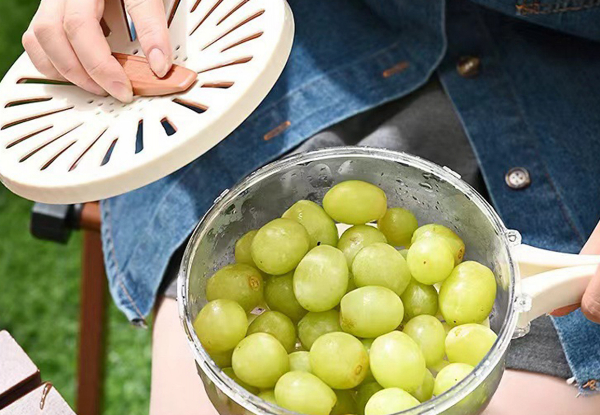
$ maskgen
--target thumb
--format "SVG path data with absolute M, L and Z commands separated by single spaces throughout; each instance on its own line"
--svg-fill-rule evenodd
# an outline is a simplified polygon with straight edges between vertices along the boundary
M 592 321 L 600 324 L 600 266 L 585 292 L 581 304 L 582 311 L 587 318 Z M 586 243 L 581 252 L 583 254 L 593 254 L 597 255 L 600 254 L 600 223 L 599 223 Z
M 172 64 L 172 56 L 169 35 L 164 7 L 162 0 L 125 0 L 125 6 L 133 22 L 139 41 L 153 71 L 159 77 L 164 77 L 171 68 Z
M 584 315 L 590 320 L 596 323 L 600 324 L 600 266 L 597 270 L 595 275 L 590 283 L 587 288 L 582 299 L 581 309 Z

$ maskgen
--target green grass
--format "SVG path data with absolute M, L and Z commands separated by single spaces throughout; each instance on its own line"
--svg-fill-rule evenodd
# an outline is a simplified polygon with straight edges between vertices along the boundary
M 67 246 L 32 239 L 28 231 L 29 216 L 32 203 L 17 197 L 0 185 L 0 329 L 7 329 L 24 348 L 40 369 L 44 379 L 52 382 L 70 404 L 74 407 L 75 395 L 80 273 L 81 235 L 75 232 Z M 109 327 L 108 331 L 104 410 L 104 414 L 148 414 L 150 380 L 151 334 L 149 330 L 137 329 L 131 326 L 111 302 L 109 309 Z M 0 75 L 4 74 L 22 51 L 20 39 L 38 5 L 38 0 L 0 0 Z

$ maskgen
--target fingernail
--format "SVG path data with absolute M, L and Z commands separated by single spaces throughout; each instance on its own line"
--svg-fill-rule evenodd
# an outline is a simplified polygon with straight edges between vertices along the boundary
M 92 93 L 97 95 L 104 96 L 106 95 L 106 91 L 102 88 L 94 81 L 91 78 L 86 81 L 85 82 L 84 86 L 86 90 Z
M 110 94 L 122 102 L 127 103 L 131 102 L 133 98 L 132 88 L 128 86 L 122 82 L 118 81 L 111 82 L 111 87 Z
M 167 59 L 164 53 L 158 48 L 154 48 L 149 52 L 148 58 L 150 65 L 152 69 L 158 77 L 164 77 L 167 73 L 170 68 L 170 64 Z

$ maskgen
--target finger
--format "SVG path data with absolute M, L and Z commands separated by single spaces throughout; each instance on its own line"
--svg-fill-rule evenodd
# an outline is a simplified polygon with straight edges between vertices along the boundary
M 22 35 L 22 44 L 30 59 L 37 70 L 50 79 L 57 80 L 66 80 L 56 69 L 44 52 L 31 28 L 30 28 Z
M 103 34 L 97 11 L 97 0 L 67 0 L 65 7 L 64 28 L 69 41 L 73 49 L 89 76 L 110 94 L 123 102 L 130 102 L 133 96 L 131 84 L 122 67 L 112 55 L 110 48 Z
M 551 314 L 552 316 L 559 317 L 564 316 L 576 310 L 580 307 L 580 304 L 575 304 L 567 306 L 554 310 Z
M 125 6 L 131 17 L 139 40 L 145 55 L 147 57 L 151 67 L 157 76 L 164 77 L 170 69 L 172 65 L 172 57 L 165 12 L 162 0 L 125 0 Z
M 32 25 L 35 36 L 41 47 L 57 71 L 66 79 L 84 89 L 95 94 L 104 95 L 105 91 L 86 73 L 70 45 L 62 26 L 62 18 L 64 11 L 64 0 L 42 0 L 39 11 L 38 12 L 39 16 Z
M 590 320 L 596 323 L 600 324 L 600 267 L 599 267 L 587 288 L 583 296 L 582 301 L 581 308 L 584 315 Z
M 596 273 L 591 282 L 588 286 L 584 294 L 581 305 L 582 311 L 587 318 L 593 322 L 600 323 L 600 267 L 596 272 Z M 582 249 L 581 254 L 595 255 L 600 254 L 600 223 L 599 223 Z

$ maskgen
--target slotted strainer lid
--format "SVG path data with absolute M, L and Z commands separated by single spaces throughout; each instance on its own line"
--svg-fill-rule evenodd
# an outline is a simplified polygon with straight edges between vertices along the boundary
M 285 0 L 166 0 L 166 7 L 175 64 L 197 72 L 196 82 L 186 91 L 164 96 L 136 96 L 132 103 L 124 105 L 114 98 L 96 96 L 67 83 L 49 82 L 36 70 L 26 54 L 20 57 L 0 83 L 0 179 L 12 191 L 26 198 L 47 203 L 76 203 L 102 199 L 126 192 L 160 179 L 192 161 L 216 145 L 246 119 L 268 93 L 283 70 L 291 49 L 294 27 L 291 11 Z M 132 32 L 121 2 L 108 2 L 102 25 L 113 52 L 137 56 L 141 48 Z

